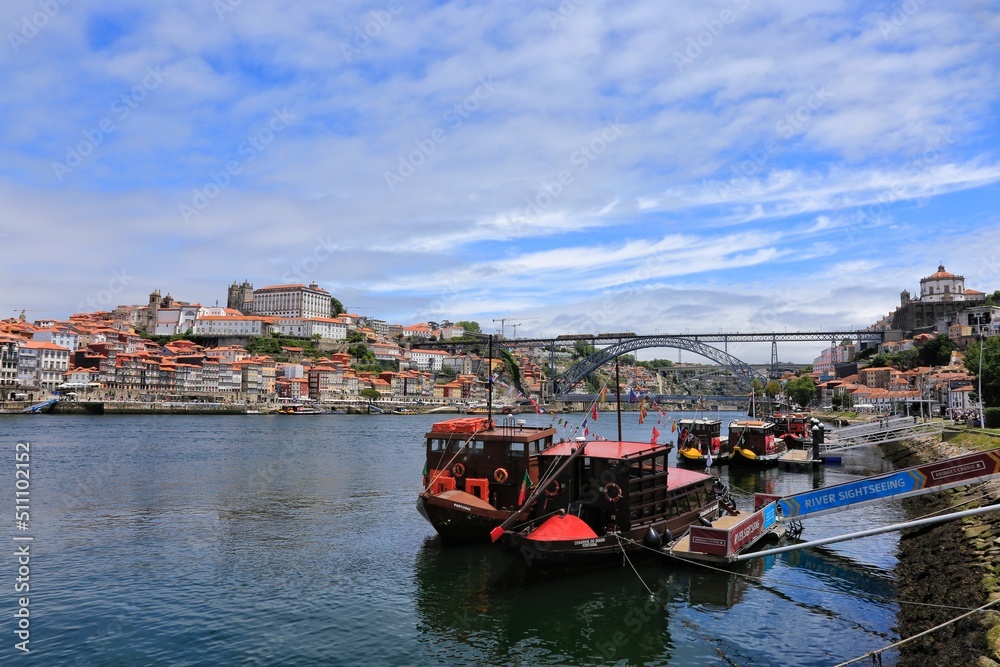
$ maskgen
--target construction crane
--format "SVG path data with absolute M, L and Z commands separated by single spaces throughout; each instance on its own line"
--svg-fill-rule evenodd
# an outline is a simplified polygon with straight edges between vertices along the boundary
M 495 318 L 491 321 L 501 323 L 500 334 L 501 339 L 505 339 L 505 324 L 515 318 Z M 512 326 L 514 331 L 513 339 L 516 339 L 516 327 L 524 323 L 520 321 L 518 322 L 511 322 L 510 326 Z M 521 320 L 536 320 L 540 318 L 528 317 L 530 318 L 517 318 Z

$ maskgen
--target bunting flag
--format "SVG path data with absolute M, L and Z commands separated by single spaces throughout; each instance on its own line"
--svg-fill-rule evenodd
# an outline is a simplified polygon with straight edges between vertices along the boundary
M 652 435 L 651 444 L 656 445 L 658 439 L 660 435 L 660 431 L 654 426 L 652 429 Z
M 523 477 L 521 487 L 519 492 L 518 501 L 517 501 L 519 506 L 523 505 L 527 496 L 528 490 L 529 488 L 534 487 L 528 475 L 527 471 L 525 471 Z
M 429 470 L 427 462 L 425 462 L 422 474 L 423 476 L 423 488 L 426 488 L 428 484 L 428 474 Z
M 671 432 L 674 433 L 677 431 L 677 424 L 676 420 L 672 420 L 671 427 Z
M 643 424 L 647 415 L 647 412 L 645 406 L 646 402 L 644 398 L 640 404 L 639 409 L 639 424 Z
M 636 399 L 637 395 L 636 394 L 632 388 L 630 388 L 629 391 L 628 399 L 628 403 L 633 403 Z
M 591 409 L 591 418 L 595 421 L 599 420 L 598 419 L 598 413 L 597 406 L 598 405 L 594 404 Z
M 710 445 L 705 449 L 707 449 L 706 460 L 706 467 L 711 467 L 713 463 L 713 460 L 711 450 L 711 445 Z
M 602 403 L 606 403 L 607 390 L 607 386 L 606 385 L 602 387 L 600 394 L 600 402 Z

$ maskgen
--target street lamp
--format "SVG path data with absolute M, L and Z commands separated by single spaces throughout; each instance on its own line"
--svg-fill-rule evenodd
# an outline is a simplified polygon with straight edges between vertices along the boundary
M 983 350 L 983 340 L 984 338 L 980 332 L 980 351 L 979 360 L 978 383 L 979 404 L 980 418 L 980 428 L 985 428 L 984 413 L 984 399 L 982 391 L 982 372 Z

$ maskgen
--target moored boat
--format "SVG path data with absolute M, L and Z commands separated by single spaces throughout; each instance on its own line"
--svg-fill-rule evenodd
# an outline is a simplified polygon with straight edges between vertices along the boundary
M 418 495 L 417 509 L 431 524 L 445 542 L 490 541 L 490 532 L 522 506 L 529 488 L 538 482 L 538 454 L 552 444 L 557 431 L 553 427 L 527 426 L 525 421 L 506 416 L 499 425 L 493 419 L 473 417 L 452 419 L 436 423 L 426 435 L 426 459 L 423 491 Z
M 721 420 L 697 419 L 682 419 L 677 422 L 678 430 L 678 441 L 677 463 L 682 466 L 700 468 L 722 465 L 728 462 L 729 453 L 727 448 L 724 444 L 725 440 L 721 435 Z
M 788 451 L 784 440 L 775 438 L 773 422 L 758 420 L 739 420 L 731 423 L 729 427 L 730 466 L 768 467 L 777 465 L 779 458 Z
M 321 409 L 313 406 L 305 405 L 284 405 L 277 410 L 277 414 L 292 415 L 311 415 L 322 414 L 325 412 Z
M 720 500 L 720 483 L 713 475 L 667 466 L 667 456 L 673 446 L 639 442 L 579 440 L 557 444 L 539 455 L 538 464 L 543 471 L 549 471 L 532 497 L 515 525 L 503 533 L 504 542 L 521 552 L 529 567 L 546 570 L 576 569 L 621 562 L 623 554 L 639 556 L 653 553 L 677 539 L 694 524 L 709 524 L 725 511 Z

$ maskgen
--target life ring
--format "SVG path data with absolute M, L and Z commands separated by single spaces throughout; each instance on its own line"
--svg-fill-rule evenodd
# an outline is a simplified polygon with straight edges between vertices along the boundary
M 497 468 L 494 473 L 494 477 L 495 481 L 499 483 L 503 483 L 507 481 L 509 476 L 507 471 L 503 468 Z
M 452 467 L 452 472 L 455 477 L 464 477 L 466 470 L 465 465 L 461 463 L 457 463 Z
M 616 483 L 609 483 L 604 490 L 604 496 L 606 500 L 613 503 L 618 501 L 622 496 L 622 490 Z
M 545 490 L 545 494 L 550 497 L 554 497 L 558 495 L 561 491 L 561 486 L 558 480 L 554 480 L 547 485 Z

